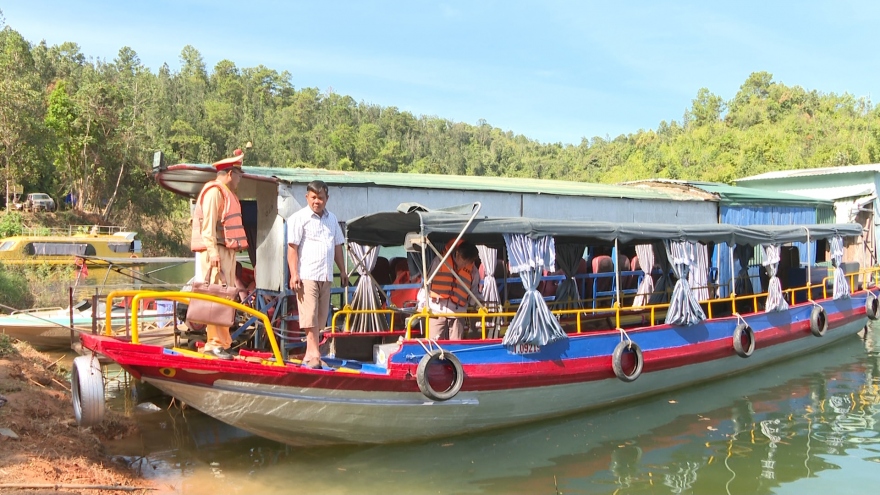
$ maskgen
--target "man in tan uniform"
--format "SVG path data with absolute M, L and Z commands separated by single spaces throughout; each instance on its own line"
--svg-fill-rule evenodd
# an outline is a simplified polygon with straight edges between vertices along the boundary
M 196 252 L 197 261 L 204 276 L 211 272 L 210 283 L 234 285 L 236 273 L 236 251 L 247 250 L 247 242 L 242 222 L 240 202 L 235 193 L 243 173 L 242 169 L 243 153 L 237 149 L 232 157 L 212 164 L 217 171 L 216 179 L 205 184 L 196 202 L 193 214 L 192 250 Z M 234 359 L 229 351 L 232 344 L 229 328 L 215 325 L 206 325 L 207 339 L 203 352 L 212 354 L 221 359 Z

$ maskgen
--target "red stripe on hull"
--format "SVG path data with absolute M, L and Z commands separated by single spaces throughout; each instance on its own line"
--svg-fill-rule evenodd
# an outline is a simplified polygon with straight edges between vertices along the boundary
M 385 392 L 419 392 L 415 377 L 417 364 L 393 365 L 389 375 L 347 373 L 305 369 L 294 365 L 275 367 L 241 361 L 221 361 L 166 354 L 161 347 L 131 344 L 107 337 L 84 334 L 82 338 L 84 346 L 110 357 L 137 378 L 149 377 L 211 387 L 218 380 L 224 380 L 292 387 L 317 388 L 328 390 Z M 461 391 L 487 391 L 550 386 L 609 379 L 615 377 L 611 365 L 611 356 L 603 356 L 523 363 L 465 365 L 466 380 Z M 712 341 L 659 350 L 643 351 L 644 361 L 643 374 L 677 368 L 726 358 L 735 355 L 731 339 L 718 339 Z M 812 338 L 809 320 L 795 322 L 787 328 L 774 327 L 756 332 L 757 349 L 767 348 L 805 338 Z M 863 317 L 856 310 L 828 315 L 829 328 L 835 328 Z

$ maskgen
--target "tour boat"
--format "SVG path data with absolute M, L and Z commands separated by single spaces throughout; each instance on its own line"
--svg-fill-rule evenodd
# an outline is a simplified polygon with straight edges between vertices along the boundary
M 589 410 L 739 373 L 801 355 L 853 336 L 880 315 L 876 268 L 843 269 L 848 240 L 863 235 L 858 224 L 772 225 L 759 226 L 634 224 L 481 217 L 478 204 L 470 212 L 429 210 L 410 205 L 397 211 L 372 214 L 350 220 L 346 226 L 347 246 L 361 276 L 351 300 L 335 310 L 322 338 L 322 368 L 304 368 L 291 349 L 289 315 L 225 301 L 256 322 L 252 347 L 229 362 L 185 349 L 168 349 L 139 342 L 135 315 L 131 339 L 98 334 L 82 334 L 82 345 L 90 354 L 76 358 L 72 377 L 74 408 L 79 424 L 100 423 L 104 405 L 99 357 L 110 358 L 134 376 L 214 418 L 253 433 L 292 445 L 408 442 L 508 426 Z M 402 308 L 370 278 L 377 246 L 405 246 L 427 287 L 433 275 L 427 271 L 431 255 L 449 259 L 441 247 L 462 238 L 479 245 L 484 267 L 492 268 L 500 257 L 491 250 L 507 250 L 503 260 L 522 282 L 522 295 L 513 303 L 498 296 L 492 269 L 487 270 L 477 309 L 468 313 L 471 331 L 465 340 L 428 340 L 421 329 L 431 315 L 429 307 Z M 577 269 L 586 247 L 597 253 L 607 249 L 613 256 L 634 249 L 644 270 L 624 272 L 617 263 L 609 273 L 579 273 Z M 746 267 L 759 249 L 767 280 L 715 280 L 711 263 L 721 255 Z M 201 294 L 146 291 L 132 295 L 133 305 L 143 298 L 226 301 Z M 552 297 L 538 291 L 545 273 L 562 272 L 563 278 Z M 797 244 L 801 263 L 780 262 L 780 252 Z M 582 282 L 608 276 L 611 286 L 589 291 Z M 625 277 L 641 274 L 637 290 L 626 289 Z
M 132 259 L 141 256 L 141 241 L 136 239 L 137 234 L 116 226 L 79 225 L 61 229 L 39 228 L 30 229 L 22 234 L 0 239 L 0 262 L 11 265 L 22 264 L 42 264 L 46 263 L 54 265 L 73 264 L 77 258 L 113 258 L 120 262 L 125 258 Z

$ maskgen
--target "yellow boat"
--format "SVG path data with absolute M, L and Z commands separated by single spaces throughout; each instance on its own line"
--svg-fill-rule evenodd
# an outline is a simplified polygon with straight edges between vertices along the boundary
M 61 229 L 31 229 L 20 235 L 0 239 L 0 261 L 4 264 L 51 264 L 60 265 L 73 263 L 78 257 L 121 258 L 136 258 L 141 256 L 141 241 L 136 239 L 137 232 L 126 231 L 123 227 L 90 225 L 79 225 Z

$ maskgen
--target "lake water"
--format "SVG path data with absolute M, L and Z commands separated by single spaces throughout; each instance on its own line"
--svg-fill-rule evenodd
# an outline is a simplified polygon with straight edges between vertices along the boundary
M 194 411 L 173 408 L 150 412 L 133 408 L 142 434 L 107 445 L 112 455 L 123 456 L 142 470 L 145 477 L 159 481 L 167 494 L 281 494 L 292 493 L 339 494 L 731 494 L 876 493 L 880 480 L 880 436 L 877 421 L 880 417 L 880 344 L 876 340 L 879 327 L 827 349 L 743 375 L 642 400 L 612 409 L 496 431 L 415 444 L 302 449 L 255 437 Z M 122 399 L 110 403 L 117 410 L 127 406 Z

